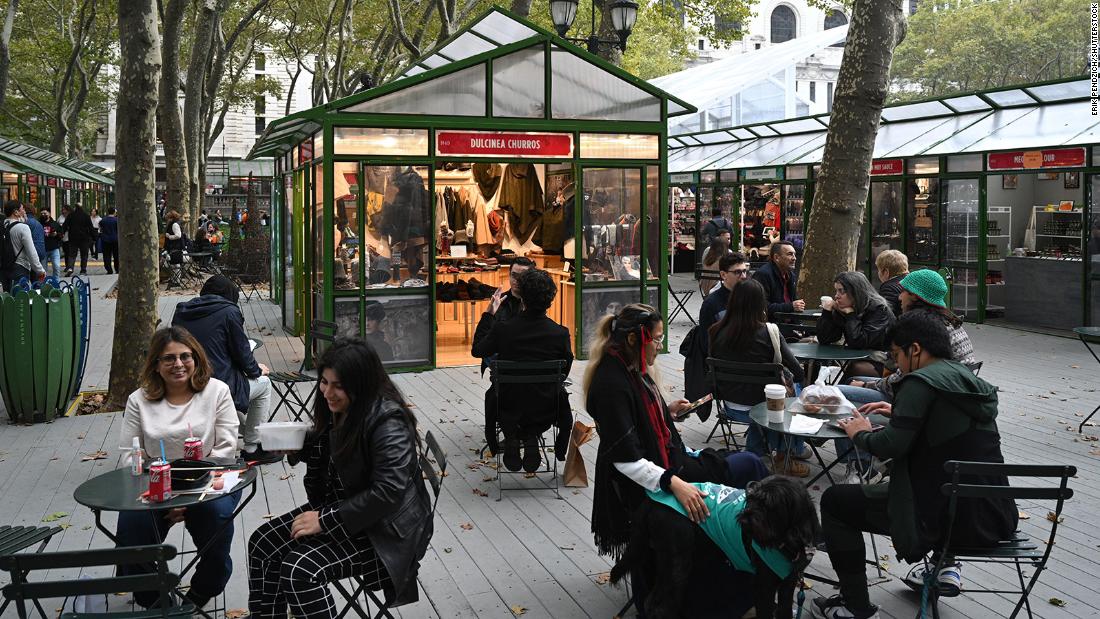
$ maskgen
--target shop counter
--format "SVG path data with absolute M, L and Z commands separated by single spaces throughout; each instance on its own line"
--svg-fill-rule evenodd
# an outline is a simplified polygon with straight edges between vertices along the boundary
M 1023 325 L 1067 330 L 1082 324 L 1080 309 L 1083 305 L 1082 288 L 1083 267 L 1081 260 L 1063 260 L 1038 258 L 1006 257 L 1004 279 L 1006 284 L 1005 311 L 1005 320 Z

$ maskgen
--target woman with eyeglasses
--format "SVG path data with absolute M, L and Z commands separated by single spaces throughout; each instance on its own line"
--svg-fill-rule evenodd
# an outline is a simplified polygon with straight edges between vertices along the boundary
M 161 441 L 168 461 L 182 458 L 185 439 L 192 435 L 203 439 L 203 458 L 235 459 L 237 451 L 238 417 L 228 385 L 215 378 L 203 348 L 187 330 L 176 326 L 157 331 L 153 336 L 141 375 L 142 386 L 130 395 L 126 405 L 120 439 L 122 448 L 128 449 L 136 438 L 147 457 L 159 458 Z M 117 530 L 120 546 L 153 545 L 163 543 L 173 525 L 183 521 L 197 548 L 212 544 L 196 566 L 187 596 L 199 609 L 223 591 L 232 573 L 231 546 L 233 535 L 232 516 L 242 494 L 238 491 L 190 507 L 153 511 L 119 512 Z M 155 590 L 134 593 L 136 603 L 148 608 L 157 602 L 159 594 Z M 140 574 L 149 571 L 136 566 L 120 567 L 120 575 Z
M 881 376 L 887 356 L 888 344 L 887 335 L 895 320 L 892 310 L 887 302 L 878 292 L 862 272 L 851 271 L 838 274 L 834 279 L 834 297 L 825 301 L 822 314 L 817 323 L 818 341 L 823 344 L 830 344 L 843 339 L 845 347 L 872 351 L 870 360 L 851 363 L 848 367 L 847 376 Z

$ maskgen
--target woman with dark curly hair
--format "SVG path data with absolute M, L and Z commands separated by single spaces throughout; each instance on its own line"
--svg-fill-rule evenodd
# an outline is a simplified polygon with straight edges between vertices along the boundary
M 538 439 L 552 424 L 558 427 L 555 453 L 559 460 L 564 460 L 572 425 L 572 416 L 565 388 L 547 384 L 494 386 L 490 386 L 486 396 L 486 439 L 491 451 L 496 452 L 498 427 L 504 437 L 503 461 L 506 468 L 515 472 L 521 468 L 531 473 L 538 469 L 542 457 Z M 567 375 L 573 360 L 569 331 L 545 315 L 557 294 L 557 285 L 547 271 L 531 268 L 520 274 L 518 281 L 518 295 L 522 300 L 522 310 L 515 318 L 496 322 L 492 314 L 484 313 L 479 323 L 474 338 L 473 356 L 485 358 L 492 357 L 502 361 L 525 362 L 560 360 L 565 362 L 564 370 Z M 499 400 L 504 403 L 503 411 L 497 408 L 497 389 L 501 389 Z

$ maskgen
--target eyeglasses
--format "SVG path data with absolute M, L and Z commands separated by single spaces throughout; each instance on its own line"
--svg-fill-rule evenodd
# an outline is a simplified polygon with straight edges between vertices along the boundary
M 665 340 L 665 336 L 663 335 L 661 336 L 657 338 L 653 338 L 651 341 L 655 344 L 657 348 L 662 348 Z
M 167 365 L 174 365 L 178 360 L 184 364 L 191 363 L 194 359 L 194 354 L 187 352 L 189 353 L 172 354 L 162 355 L 159 359 L 160 363 Z
M 745 279 L 749 277 L 751 272 L 749 268 L 742 269 L 737 269 L 722 271 L 725 273 L 733 275 L 738 278 Z

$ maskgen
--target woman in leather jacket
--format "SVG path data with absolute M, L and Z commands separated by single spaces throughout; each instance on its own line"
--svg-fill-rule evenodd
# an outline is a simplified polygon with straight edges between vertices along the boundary
M 319 397 L 315 398 L 314 424 L 301 450 L 288 456 L 290 463 L 306 462 L 305 489 L 309 502 L 260 526 L 249 539 L 249 611 L 253 617 L 286 617 L 288 607 L 296 618 L 332 617 L 338 614 L 327 583 L 359 575 L 374 590 L 383 590 L 387 606 L 397 606 L 418 600 L 416 573 L 432 534 L 431 503 L 420 471 L 415 420 L 397 387 L 389 379 L 376 352 L 362 338 L 338 340 L 318 360 Z

